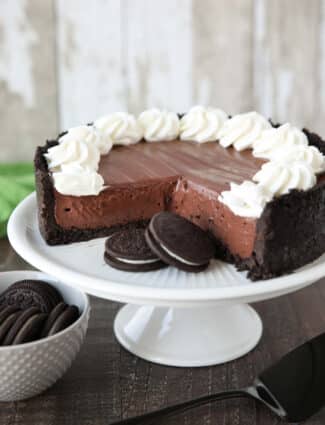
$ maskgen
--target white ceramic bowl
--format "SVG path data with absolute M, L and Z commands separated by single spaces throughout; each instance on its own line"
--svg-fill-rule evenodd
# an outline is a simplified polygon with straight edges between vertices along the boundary
M 42 392 L 56 382 L 66 371 L 70 366 L 78 353 L 86 335 L 90 310 L 89 299 L 81 290 L 66 285 L 43 273 L 34 271 L 13 271 L 0 273 L 0 293 L 16 281 L 24 279 L 38 279 L 47 281 L 59 290 L 66 302 L 78 306 L 81 314 L 78 320 L 62 331 L 52 336 L 33 342 L 12 346 L 0 347 L 0 401 L 11 401 L 20 400 L 32 397 Z

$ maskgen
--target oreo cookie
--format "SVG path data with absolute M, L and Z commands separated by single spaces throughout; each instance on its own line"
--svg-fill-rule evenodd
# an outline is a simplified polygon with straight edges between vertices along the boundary
M 15 338 L 21 329 L 25 324 L 32 316 L 37 315 L 41 312 L 40 311 L 37 307 L 31 307 L 25 310 L 20 310 L 20 311 L 11 327 L 8 331 L 2 343 L 2 345 L 11 345 L 13 342 Z
M 57 290 L 46 282 L 35 280 L 23 280 L 15 283 L 8 288 L 5 292 L 0 295 L 0 305 L 15 305 L 22 309 L 26 309 L 30 307 L 36 307 L 43 313 L 48 314 L 58 303 L 62 301 L 62 297 Z
M 44 325 L 41 333 L 41 337 L 45 337 L 48 336 L 50 330 L 55 322 L 61 314 L 65 311 L 68 306 L 65 302 L 61 302 L 52 310 L 47 319 Z
M 33 341 L 38 339 L 43 325 L 48 315 L 44 313 L 37 313 L 30 316 L 24 323 L 16 334 L 12 342 L 12 345 L 15 345 Z
M 49 317 L 43 329 L 42 334 L 44 336 L 51 336 L 63 330 L 69 326 L 77 320 L 79 316 L 79 308 L 73 305 L 68 305 L 62 306 L 63 302 L 59 309 L 58 305 L 53 314 L 51 318 Z
M 115 233 L 106 240 L 104 258 L 107 264 L 113 267 L 124 271 L 139 272 L 151 271 L 159 269 L 166 266 L 166 265 L 149 247 L 146 241 L 145 234 L 145 230 L 142 228 L 130 228 L 132 229 L 123 230 Z
M 63 300 L 62 296 L 58 290 L 53 286 L 52 285 L 45 281 L 32 279 L 27 279 L 19 281 L 18 281 L 11 285 L 11 288 L 14 288 L 25 287 L 29 285 L 33 285 L 35 287 L 39 287 L 42 291 L 47 291 L 48 295 L 52 298 L 53 302 L 55 305 L 57 304 Z
M 19 310 L 19 307 L 18 307 L 14 305 L 8 305 L 10 306 L 5 305 L 1 307 L 0 312 L 0 326 L 6 319 L 10 314 L 14 313 Z
M 152 251 L 166 263 L 188 272 L 199 272 L 204 270 L 208 267 L 210 260 L 215 256 L 215 245 L 208 233 L 185 218 L 169 212 L 162 212 L 153 216 L 147 229 L 146 228 L 145 236 L 147 243 Z
M 17 308 L 15 311 L 11 311 L 7 310 L 7 314 L 6 315 L 3 319 L 0 325 L 0 345 L 2 345 L 2 343 L 11 327 L 12 327 L 18 317 L 20 313 L 20 312 Z

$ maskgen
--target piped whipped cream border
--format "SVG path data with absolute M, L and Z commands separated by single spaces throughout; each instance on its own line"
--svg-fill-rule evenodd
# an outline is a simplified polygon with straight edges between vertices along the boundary
M 65 134 L 58 139 L 58 145 L 50 148 L 45 155 L 53 180 L 55 189 L 62 194 L 73 196 L 97 195 L 105 188 L 103 179 L 98 170 L 101 155 L 107 155 L 115 145 L 127 146 L 144 140 L 149 143 L 179 139 L 185 142 L 189 141 L 199 143 L 216 142 L 226 149 L 231 146 L 239 151 L 251 148 L 253 156 L 267 161 L 253 177 L 251 181 L 245 181 L 241 184 L 230 183 L 230 189 L 222 192 L 219 198 L 235 215 L 254 218 L 260 217 L 267 203 L 276 197 L 283 195 L 294 189 L 307 191 L 317 183 L 317 174 L 325 172 L 325 156 L 315 147 L 309 145 L 307 137 L 303 131 L 289 123 L 275 127 L 262 115 L 254 111 L 229 117 L 223 110 L 211 107 L 195 106 L 180 118 L 176 113 L 155 108 L 145 110 L 137 117 L 125 112 L 116 112 L 96 119 L 93 124 L 70 128 Z

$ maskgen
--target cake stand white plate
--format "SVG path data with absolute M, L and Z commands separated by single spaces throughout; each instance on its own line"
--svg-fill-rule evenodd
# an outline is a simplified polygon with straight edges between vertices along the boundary
M 287 276 L 254 283 L 245 278 L 245 273 L 238 273 L 233 266 L 219 261 L 213 261 L 207 271 L 198 274 L 182 272 L 175 268 L 169 267 L 158 271 L 142 273 L 132 273 L 119 271 L 106 265 L 103 259 L 105 238 L 63 246 L 50 247 L 43 240 L 38 229 L 36 195 L 32 194 L 19 205 L 11 216 L 8 227 L 8 233 L 10 241 L 15 250 L 27 261 L 35 267 L 95 296 L 111 300 L 129 303 L 120 310 L 115 321 L 114 328 L 117 339 L 126 349 L 147 360 L 163 364 L 177 366 L 201 366 L 224 363 L 244 355 L 254 348 L 260 339 L 262 332 L 262 323 L 257 313 L 247 303 L 273 298 L 298 290 L 316 281 L 325 275 L 325 256 Z

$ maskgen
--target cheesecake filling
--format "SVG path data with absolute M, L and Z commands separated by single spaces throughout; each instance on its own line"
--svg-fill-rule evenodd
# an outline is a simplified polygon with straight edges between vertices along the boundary
M 251 156 L 250 151 L 238 152 L 233 148 L 225 149 L 215 143 L 184 143 L 176 140 L 162 143 L 140 143 L 130 146 L 117 146 L 107 155 L 101 157 L 98 171 L 104 181 L 105 189 L 96 196 L 67 196 L 55 191 L 55 217 L 58 224 L 65 229 L 76 227 L 82 229 L 93 229 L 149 220 L 154 214 L 163 210 L 174 212 L 188 219 L 208 231 L 224 244 L 231 247 L 233 253 L 242 257 L 250 256 L 254 247 L 256 219 L 241 217 L 235 214 L 218 199 L 222 191 L 229 187 L 229 181 L 234 181 L 240 184 L 244 180 L 251 179 L 265 161 Z
M 155 213 L 166 210 L 174 212 L 188 219 L 212 234 L 215 238 L 231 248 L 232 253 L 243 258 L 249 257 L 253 252 L 256 230 L 256 220 L 237 216 L 228 208 L 218 200 L 218 194 L 212 192 L 208 193 L 202 186 L 180 179 L 176 182 L 155 183 L 141 187 L 135 186 L 131 188 L 107 189 L 98 196 L 92 197 L 71 197 L 63 196 L 56 191 L 55 196 L 55 215 L 57 223 L 62 227 L 68 229 L 75 227 L 82 229 L 93 229 L 118 225 L 124 225 L 132 222 L 149 221 Z
M 183 216 L 210 233 L 219 241 L 224 245 L 229 247 L 233 255 L 237 255 L 243 258 L 249 257 L 253 252 L 256 233 L 256 219 L 245 218 L 234 214 L 228 207 L 218 200 L 218 194 L 195 183 L 182 180 L 180 180 L 176 186 L 170 206 L 170 211 Z
M 62 228 L 69 229 L 73 228 L 90 229 L 109 227 L 116 225 L 124 225 L 130 222 L 137 222 L 149 220 L 156 213 L 168 209 L 168 197 L 172 190 L 175 183 L 173 179 L 168 179 L 165 181 L 153 181 L 150 183 L 137 184 L 133 185 L 107 188 L 96 196 L 86 196 L 80 197 L 63 195 L 56 191 L 55 194 L 55 217 L 57 222 Z

